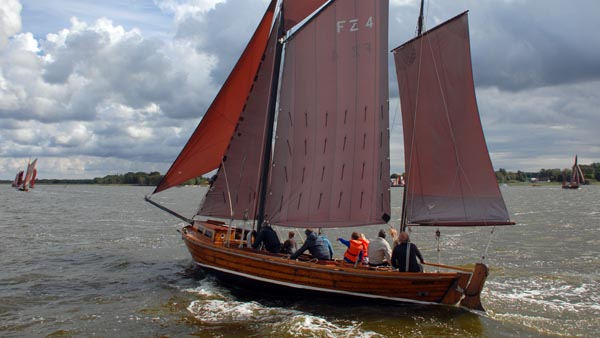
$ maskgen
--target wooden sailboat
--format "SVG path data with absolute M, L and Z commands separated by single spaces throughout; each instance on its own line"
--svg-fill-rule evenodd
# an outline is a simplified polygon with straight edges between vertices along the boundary
M 22 181 L 18 186 L 18 189 L 22 191 L 28 191 L 29 189 L 34 187 L 37 174 L 36 163 L 37 165 L 37 157 L 33 162 L 29 162 L 28 165 L 27 170 L 24 177 Z
M 164 207 L 147 196 L 145 200 L 188 222 L 181 230 L 182 237 L 194 260 L 205 269 L 240 282 L 259 282 L 296 291 L 302 290 L 369 299 L 430 304 L 458 305 L 483 311 L 480 295 L 489 270 L 479 262 L 471 269 L 441 265 L 446 272 L 403 272 L 346 264 L 342 260 L 322 261 L 308 257 L 292 260 L 285 255 L 267 253 L 246 247 L 246 221 L 260 228 L 264 220 L 281 227 L 330 228 L 385 224 L 390 220 L 388 78 L 387 69 L 388 0 L 282 1 L 282 9 L 273 0 L 245 50 L 194 133 L 153 194 L 217 169 L 217 173 L 195 216 L 190 219 Z M 455 149 L 444 160 L 459 162 L 452 182 L 442 191 L 433 189 L 424 182 L 437 173 L 437 163 L 425 157 L 434 154 L 409 152 L 406 219 L 412 224 L 445 225 L 492 225 L 511 223 L 496 183 L 495 190 L 487 185 L 489 177 L 494 177 L 474 102 L 472 82 L 459 86 L 458 97 L 454 97 L 453 82 L 447 88 L 450 102 L 468 100 L 460 107 L 466 107 L 468 135 L 480 143 L 464 151 Z M 457 57 L 467 57 L 456 71 L 471 76 L 467 36 L 465 15 L 419 37 L 395 51 L 396 59 L 409 59 L 401 65 L 400 76 L 410 81 L 414 62 L 429 61 L 428 51 L 420 57 L 417 46 L 428 38 L 440 49 L 439 38 L 453 37 L 462 54 L 449 56 L 454 62 Z M 405 140 L 421 140 L 419 133 L 428 133 L 420 123 L 413 121 L 416 127 Z M 474 160 L 470 157 L 472 150 L 485 151 L 487 162 L 480 165 L 484 155 L 478 153 Z M 455 137 L 461 146 L 471 143 L 460 134 Z M 416 87 L 406 89 L 401 82 L 402 100 Z M 437 203 L 428 213 L 420 209 L 429 203 Z M 420 96 L 433 85 L 424 81 Z M 429 149 L 435 144 L 431 143 L 414 149 Z M 475 174 L 474 180 L 466 181 L 466 174 Z M 423 111 L 406 108 L 412 113 Z
M 579 189 L 581 185 L 585 183 L 585 181 L 583 173 L 578 163 L 577 155 L 576 154 L 573 168 L 572 166 L 571 178 L 569 182 L 563 181 L 562 189 Z

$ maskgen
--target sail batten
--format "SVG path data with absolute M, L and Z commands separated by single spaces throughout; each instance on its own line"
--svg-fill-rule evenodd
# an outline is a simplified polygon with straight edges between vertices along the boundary
M 459 226 L 457 225 L 493 225 L 512 224 L 493 171 L 481 125 L 475 96 L 471 62 L 467 12 L 466 12 L 395 49 L 394 54 L 401 98 L 405 149 L 405 166 L 407 173 L 405 215 L 407 224 Z

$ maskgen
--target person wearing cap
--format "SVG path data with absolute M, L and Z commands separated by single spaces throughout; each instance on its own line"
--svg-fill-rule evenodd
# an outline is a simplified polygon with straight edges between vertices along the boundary
M 329 251 L 324 242 L 312 228 L 305 229 L 306 239 L 301 247 L 295 252 L 290 256 L 290 259 L 297 259 L 301 255 L 307 250 L 308 250 L 313 257 L 319 260 L 330 260 Z
M 390 246 L 386 239 L 386 234 L 384 230 L 380 230 L 377 237 L 370 241 L 368 248 L 369 266 L 375 266 L 373 267 L 382 266 L 390 266 L 391 255 L 392 251 Z

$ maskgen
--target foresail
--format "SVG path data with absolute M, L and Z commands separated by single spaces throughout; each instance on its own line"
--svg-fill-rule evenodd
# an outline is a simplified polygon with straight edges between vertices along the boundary
M 329 0 L 304 0 L 300 1 L 296 0 L 284 0 L 283 5 L 284 15 L 285 21 L 284 26 L 284 30 L 287 31 L 302 21 L 328 1 Z
M 345 0 L 332 2 L 302 27 L 285 45 L 285 57 L 280 94 L 274 155 L 265 216 L 274 224 L 296 227 L 336 227 L 386 223 L 390 212 L 388 87 L 387 64 L 388 0 Z
M 198 215 L 217 217 L 229 219 L 255 219 L 259 191 L 263 151 L 265 147 L 269 105 L 271 98 L 272 88 L 275 84 L 273 78 L 276 56 L 276 48 L 280 22 L 277 18 L 264 54 L 264 59 L 260 66 L 245 107 L 241 114 L 223 161 L 199 211 Z
M 496 180 L 484 137 L 475 96 L 472 71 L 467 13 L 464 13 L 394 50 L 394 54 L 402 108 L 405 151 L 405 169 L 407 173 L 406 198 L 405 206 L 407 223 L 426 225 L 491 225 L 512 224 Z
M 180 184 L 192 178 L 198 177 L 219 167 L 247 99 L 263 56 L 269 36 L 275 9 L 276 0 L 272 0 L 256 31 L 228 78 L 184 148 L 155 190 L 154 194 L 161 191 Z

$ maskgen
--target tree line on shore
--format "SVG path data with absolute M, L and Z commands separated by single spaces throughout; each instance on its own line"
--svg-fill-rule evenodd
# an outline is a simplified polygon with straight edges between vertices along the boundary
M 572 169 L 542 169 L 538 172 L 525 172 L 519 170 L 515 172 L 509 171 L 502 168 L 495 172 L 498 184 L 522 182 L 530 182 L 534 181 L 539 182 L 557 182 L 561 183 L 565 181 L 569 181 L 571 179 Z M 593 163 L 589 165 L 579 165 L 584 175 L 586 182 L 600 181 L 600 163 Z M 393 173 L 390 178 L 396 178 L 404 174 L 399 174 Z
M 92 179 L 37 179 L 35 184 L 86 184 L 123 185 L 157 186 L 163 177 L 158 171 L 148 173 L 144 172 L 130 172 L 123 174 L 109 175 Z M 495 172 L 498 183 L 525 182 L 537 181 L 540 182 L 558 182 L 569 181 L 571 176 L 571 169 L 542 169 L 538 172 L 525 172 L 521 171 L 513 172 L 501 168 Z M 587 182 L 600 180 L 600 163 L 593 163 L 589 165 L 579 165 Z M 208 185 L 209 179 L 204 177 L 198 177 L 185 182 L 181 185 Z M 390 178 L 396 178 L 402 174 L 393 173 Z M 6 181 L 3 183 L 9 183 L 12 181 Z

